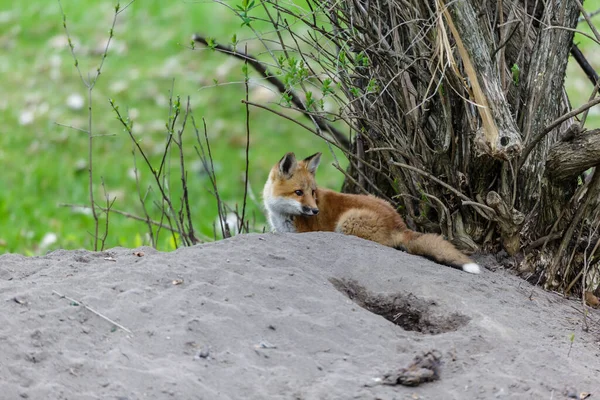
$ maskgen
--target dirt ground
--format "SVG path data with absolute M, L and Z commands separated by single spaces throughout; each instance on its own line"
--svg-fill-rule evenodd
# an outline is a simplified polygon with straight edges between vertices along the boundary
M 591 393 L 590 399 L 600 399 L 600 310 L 590 310 L 588 332 L 583 332 L 581 304 L 534 287 L 505 271 L 484 269 L 481 275 L 472 275 L 360 239 L 329 233 L 250 235 L 165 253 L 146 248 L 132 249 L 117 248 L 99 254 L 86 251 L 56 251 L 42 257 L 0 255 L 0 399 L 8 399 L 326 399 L 556 399 L 579 398 Z M 413 387 L 383 384 L 423 353 L 436 354 L 438 379 Z M 493 264 L 490 257 L 478 260 L 485 266 Z

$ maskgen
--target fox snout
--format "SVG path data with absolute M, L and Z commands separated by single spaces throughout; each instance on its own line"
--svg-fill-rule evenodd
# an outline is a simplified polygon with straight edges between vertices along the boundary
M 317 215 L 319 213 L 319 209 L 306 206 L 302 206 L 302 211 L 304 215 L 309 216 Z

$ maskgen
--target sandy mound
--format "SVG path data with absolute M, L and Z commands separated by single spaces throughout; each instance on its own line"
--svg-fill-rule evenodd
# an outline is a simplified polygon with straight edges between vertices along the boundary
M 15 255 L 0 256 L 0 292 L 3 300 L 0 321 L 0 399 L 378 399 L 562 399 L 588 391 L 600 398 L 599 313 L 593 310 L 589 332 L 582 332 L 580 306 L 545 292 L 503 272 L 484 271 L 477 277 L 356 238 L 322 233 L 288 235 L 248 235 L 165 254 L 142 247 L 143 257 L 134 256 L 134 250 L 117 248 L 100 254 L 84 251 L 57 251 L 36 259 Z M 434 349 L 442 358 L 440 380 L 415 387 L 380 385 L 375 380 L 410 363 L 415 356 Z M 56 291 L 80 301 L 130 330 L 131 335 L 79 305 L 52 293 Z M 374 312 L 380 313 L 402 325 L 397 325 Z

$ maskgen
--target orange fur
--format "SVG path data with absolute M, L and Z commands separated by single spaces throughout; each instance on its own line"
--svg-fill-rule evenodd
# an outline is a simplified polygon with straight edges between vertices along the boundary
M 479 267 L 471 260 L 439 235 L 418 233 L 408 229 L 402 218 L 388 202 L 373 196 L 345 194 L 317 187 L 315 179 L 315 172 L 320 160 L 320 152 L 302 161 L 297 161 L 293 153 L 288 153 L 272 169 L 263 192 L 265 206 L 273 230 L 287 232 L 331 231 L 357 236 L 386 246 L 403 249 L 412 254 L 423 256 L 444 264 L 460 268 L 473 273 L 479 272 Z

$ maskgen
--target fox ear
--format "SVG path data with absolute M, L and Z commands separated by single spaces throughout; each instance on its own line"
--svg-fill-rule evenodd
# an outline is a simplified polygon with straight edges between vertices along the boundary
M 293 173 L 297 166 L 296 158 L 294 153 L 290 152 L 285 155 L 279 162 L 279 171 L 282 176 L 286 177 L 290 177 Z
M 321 154 L 323 153 L 319 152 L 315 154 L 311 156 L 310 156 L 303 160 L 306 164 L 306 167 L 309 172 L 314 175 L 319 164 L 320 164 Z

